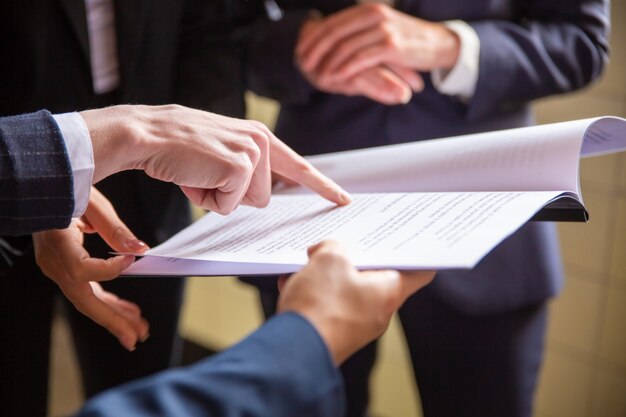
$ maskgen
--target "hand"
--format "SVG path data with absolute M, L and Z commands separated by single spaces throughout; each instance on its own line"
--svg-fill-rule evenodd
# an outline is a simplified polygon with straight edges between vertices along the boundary
M 310 248 L 308 252 L 310 260 L 307 266 L 287 280 L 279 281 L 281 292 L 278 305 L 278 312 L 295 311 L 307 318 L 320 333 L 337 365 L 341 363 L 360 348 L 384 333 L 394 312 L 400 307 L 409 296 L 430 282 L 434 276 L 434 272 L 400 273 L 396 271 L 381 271 L 359 272 L 349 262 L 342 248 L 335 242 L 323 242 Z
M 351 202 L 348 194 L 278 139 L 260 122 L 236 119 L 175 105 L 162 106 L 118 106 L 81 112 L 89 130 L 93 145 L 95 165 L 94 182 L 121 170 L 140 169 L 153 178 L 177 184 L 192 202 L 202 208 L 224 214 L 232 212 L 240 203 L 260 207 L 268 204 L 271 188 L 271 172 L 275 172 L 318 193 L 329 200 L 341 205 Z
M 301 67 L 305 71 L 316 71 L 324 82 L 339 82 L 347 80 L 366 69 L 382 65 L 393 66 L 418 71 L 431 71 L 435 69 L 451 69 L 457 61 L 460 48 L 460 41 L 457 35 L 442 24 L 430 22 L 405 14 L 385 5 L 368 3 L 351 7 L 323 19 L 322 23 L 306 33 L 299 40 L 296 50 L 296 55 Z
M 144 341 L 148 336 L 149 324 L 142 318 L 139 307 L 135 304 L 119 298 L 113 294 L 105 291 L 96 281 L 105 281 L 115 278 L 134 261 L 134 256 L 115 256 L 105 260 L 101 259 L 91 258 L 83 246 L 83 234 L 96 232 L 108 243 L 111 248 L 119 252 L 141 253 L 148 249 L 147 245 L 136 238 L 121 221 L 110 203 L 105 197 L 92 187 L 88 208 L 81 219 L 74 219 L 67 229 L 45 231 L 32 234 L 33 238 L 36 260 L 43 273 L 56 283 L 67 298 L 79 311 L 110 331 L 125 348 L 131 351 L 135 349 L 137 341 Z
M 318 90 L 330 93 L 351 96 L 363 96 L 386 105 L 405 104 L 409 102 L 412 96 L 412 91 L 421 91 L 423 87 L 423 81 L 420 75 L 414 71 L 395 66 L 390 68 L 381 65 L 366 69 L 346 80 L 334 81 L 324 74 L 318 73 L 317 68 L 307 69 L 300 67 L 302 73 Z M 315 30 L 316 26 L 323 25 L 322 21 L 312 17 L 301 27 L 300 38 L 306 39 L 309 32 Z

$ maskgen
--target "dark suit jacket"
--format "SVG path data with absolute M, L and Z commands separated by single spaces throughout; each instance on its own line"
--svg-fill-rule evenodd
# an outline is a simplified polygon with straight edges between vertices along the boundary
M 428 74 L 424 74 L 426 87 L 406 105 L 384 106 L 364 98 L 325 94 L 314 89 L 301 75 L 292 57 L 300 25 L 310 9 L 317 9 L 327 14 L 355 4 L 352 0 L 293 1 L 282 1 L 287 16 L 279 22 L 266 22 L 259 25 L 251 41 L 247 82 L 251 90 L 281 100 L 282 106 L 276 129 L 277 135 L 299 152 L 308 155 L 531 125 L 533 121 L 530 105 L 532 99 L 575 90 L 598 78 L 607 60 L 608 0 L 397 0 L 397 9 L 430 21 L 462 19 L 475 28 L 480 40 L 479 76 L 474 97 L 466 104 L 453 97 L 440 94 L 432 85 Z M 543 300 L 557 292 L 561 281 L 561 268 L 555 231 L 552 225 L 535 223 L 528 225 L 498 247 L 470 272 L 441 272 L 431 287 L 443 301 L 460 310 L 479 314 L 511 309 Z
M 238 417 L 341 417 L 344 411 L 342 384 L 341 378 L 317 332 L 305 319 L 295 313 L 285 313 L 277 316 L 237 345 L 214 357 L 187 368 L 173 370 L 110 390 L 94 398 L 76 415 L 82 417 L 112 417 L 131 416 L 135 417 L 162 416 L 191 417 L 195 416 Z
M 198 0 L 173 1 L 165 0 L 126 0 L 114 1 L 121 77 L 121 84 L 117 92 L 109 97 L 99 97 L 93 94 L 84 0 L 25 0 L 21 1 L 4 1 L 0 3 L 0 54 L 7 65 L 0 66 L 0 76 L 3 84 L 0 115 L 20 114 L 46 108 L 55 113 L 80 110 L 119 103 L 150 104 L 177 103 L 242 116 L 243 106 L 240 60 L 235 58 L 236 49 L 225 43 L 226 33 L 235 23 L 222 2 Z M 189 223 L 187 200 L 176 186 L 149 179 L 143 172 L 123 172 L 98 184 L 101 191 L 111 199 L 121 217 L 137 235 L 152 245 L 162 241 Z M 107 247 L 100 249 L 106 254 Z
M 69 225 L 74 208 L 72 173 L 64 142 L 58 127 L 50 113 L 45 110 L 32 114 L 0 118 L 0 234 L 16 235 L 54 228 L 63 228 Z

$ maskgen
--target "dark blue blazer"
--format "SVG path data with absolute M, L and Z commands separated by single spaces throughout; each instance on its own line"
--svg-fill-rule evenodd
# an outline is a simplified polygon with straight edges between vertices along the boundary
M 212 358 L 189 367 L 165 372 L 108 391 L 94 398 L 78 413 L 76 417 L 126 417 L 168 416 L 185 417 L 189 416 L 250 417 L 341 417 L 344 411 L 343 388 L 341 377 L 319 335 L 307 320 L 294 313 L 284 313 L 275 317 L 237 345 Z
M 19 235 L 52 228 L 63 228 L 68 226 L 74 209 L 73 183 L 71 167 L 60 131 L 51 114 L 45 110 L 35 113 L 18 116 L 0 118 L 0 235 Z
M 325 94 L 316 90 L 303 78 L 294 62 L 293 53 L 300 25 L 312 8 L 327 14 L 354 5 L 354 1 L 339 0 L 280 1 L 286 12 L 284 20 L 259 24 L 249 50 L 247 85 L 257 93 L 279 99 L 282 105 L 276 128 L 277 135 L 300 153 L 308 155 L 509 128 L 534 124 L 530 105 L 532 99 L 575 90 L 595 80 L 601 73 L 607 61 L 608 0 L 396 0 L 398 9 L 414 16 L 433 21 L 460 19 L 469 23 L 478 34 L 480 41 L 479 76 L 474 97 L 467 103 L 439 93 L 432 85 L 428 74 L 423 74 L 426 86 L 424 91 L 415 95 L 407 105 L 385 106 L 364 98 Z M 533 223 L 528 225 L 498 247 L 472 271 L 441 272 L 431 287 L 445 303 L 464 312 L 480 314 L 507 310 L 547 299 L 559 290 L 562 273 L 554 225 Z

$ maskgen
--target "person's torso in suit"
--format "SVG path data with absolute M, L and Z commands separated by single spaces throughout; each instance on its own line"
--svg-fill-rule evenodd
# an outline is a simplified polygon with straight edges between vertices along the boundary
M 475 96 L 468 102 L 439 93 L 433 86 L 428 73 L 422 74 L 426 85 L 424 91 L 415 94 L 407 105 L 385 106 L 365 98 L 326 94 L 312 89 L 307 96 L 291 97 L 283 101 L 275 133 L 298 152 L 309 155 L 532 125 L 534 121 L 530 106 L 531 99 L 581 88 L 598 76 L 606 62 L 607 1 L 579 1 L 577 8 L 565 0 L 537 1 L 489 0 L 396 0 L 395 8 L 424 20 L 437 21 L 460 19 L 469 23 L 478 34 L 481 44 L 478 81 Z M 440 272 L 432 286 L 445 302 L 461 310 L 478 314 L 507 310 L 542 301 L 557 293 L 563 279 L 556 233 L 553 224 L 531 223 L 500 245 L 472 271 Z M 284 1 L 285 10 L 317 9 L 326 15 L 353 5 L 354 1 L 310 1 L 306 2 Z M 281 91 L 298 91 L 297 86 L 280 86 L 276 80 L 296 78 L 291 73 L 298 70 L 295 64 L 285 63 L 272 69 L 279 73 L 264 85 L 253 81 L 267 91 L 276 90 L 279 100 Z M 267 31 L 267 44 L 271 43 L 272 31 Z

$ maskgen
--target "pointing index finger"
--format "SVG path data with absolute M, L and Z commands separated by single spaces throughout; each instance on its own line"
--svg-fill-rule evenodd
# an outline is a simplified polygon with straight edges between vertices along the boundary
M 289 179 L 317 193 L 326 199 L 339 205 L 348 205 L 352 200 L 350 195 L 337 184 L 329 178 L 324 175 L 303 158 L 277 138 L 270 131 L 270 160 L 272 171 Z

